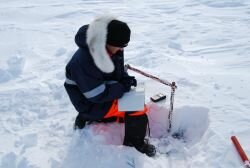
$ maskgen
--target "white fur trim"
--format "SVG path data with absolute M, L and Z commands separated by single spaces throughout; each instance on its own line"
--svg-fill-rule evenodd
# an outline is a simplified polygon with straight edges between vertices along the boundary
M 97 67 L 102 71 L 106 73 L 110 73 L 114 71 L 114 65 L 111 59 L 106 50 L 106 49 L 107 29 L 108 25 L 111 21 L 116 19 L 115 17 L 111 16 L 103 16 L 95 19 L 89 26 L 87 32 L 87 42 L 90 52 Z

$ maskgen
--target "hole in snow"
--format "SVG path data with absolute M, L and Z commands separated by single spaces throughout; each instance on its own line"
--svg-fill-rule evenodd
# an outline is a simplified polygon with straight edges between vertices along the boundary
M 208 127 L 209 123 L 208 115 L 209 109 L 207 108 L 196 106 L 185 106 L 178 108 L 174 109 L 174 111 L 172 117 L 172 122 L 171 135 L 174 135 L 181 136 L 185 141 L 188 145 L 192 145 L 200 141 L 200 140 L 206 131 Z M 153 138 L 157 138 L 166 137 L 169 124 L 168 119 L 169 110 L 165 107 L 162 107 L 152 103 L 148 105 L 149 109 L 148 116 L 149 114 L 149 122 L 151 130 L 151 135 Z

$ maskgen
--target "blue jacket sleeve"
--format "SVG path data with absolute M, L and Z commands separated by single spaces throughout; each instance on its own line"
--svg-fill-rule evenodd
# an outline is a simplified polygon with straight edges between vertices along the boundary
M 72 68 L 71 66 L 71 77 L 76 83 L 78 87 L 82 93 L 85 97 L 87 99 L 92 102 L 96 103 L 100 103 L 109 102 L 119 98 L 124 94 L 124 89 L 123 85 L 116 81 L 104 81 L 101 72 L 93 66 L 88 65 L 84 66 L 86 67 L 80 66 L 80 64 L 75 62 L 73 66 Z

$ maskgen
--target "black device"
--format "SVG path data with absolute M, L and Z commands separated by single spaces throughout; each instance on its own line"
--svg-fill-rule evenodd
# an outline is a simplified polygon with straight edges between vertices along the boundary
M 160 101 L 166 99 L 166 95 L 161 93 L 155 95 L 151 97 L 150 96 L 151 101 L 155 102 L 159 102 Z

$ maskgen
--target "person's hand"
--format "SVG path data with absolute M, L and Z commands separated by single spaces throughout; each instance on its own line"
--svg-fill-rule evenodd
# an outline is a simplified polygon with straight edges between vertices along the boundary
M 132 86 L 136 87 L 137 85 L 137 81 L 134 76 L 127 76 L 123 78 L 122 79 L 120 83 L 124 86 L 125 90 L 125 92 L 126 92 L 130 91 L 131 87 Z

